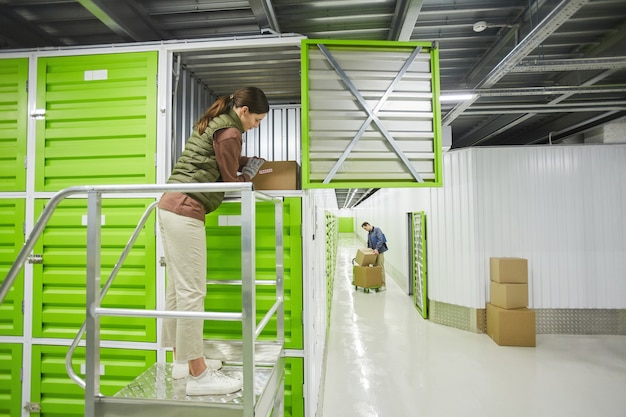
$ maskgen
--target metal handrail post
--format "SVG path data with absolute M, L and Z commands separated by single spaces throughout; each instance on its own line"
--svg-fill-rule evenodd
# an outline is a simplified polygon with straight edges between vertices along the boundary
M 281 303 L 277 312 L 277 338 L 281 344 L 284 344 L 284 267 L 284 250 L 283 215 L 283 203 L 281 202 L 275 204 L 275 220 L 276 258 L 276 297 Z
M 254 191 L 244 190 L 241 196 L 241 237 L 242 255 L 241 259 L 242 281 L 242 310 L 243 314 L 242 327 L 243 371 L 243 417 L 254 417 L 255 403 L 255 394 L 254 390 L 255 370 L 254 344 L 256 323 L 256 303 L 255 276 L 256 272 L 255 257 L 255 207 Z
M 96 191 L 88 191 L 87 212 L 87 268 L 86 291 L 86 373 L 85 402 L 85 417 L 95 417 L 95 396 L 100 394 L 99 388 L 100 382 L 99 368 L 100 330 L 100 318 L 95 312 L 100 302 L 101 244 L 101 228 L 102 194 Z

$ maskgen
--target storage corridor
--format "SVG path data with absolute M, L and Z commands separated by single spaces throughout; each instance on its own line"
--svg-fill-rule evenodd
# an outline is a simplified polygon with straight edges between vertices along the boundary
M 485 334 L 477 334 L 436 324 L 422 318 L 412 304 L 412 298 L 404 294 L 388 274 L 386 291 L 365 293 L 351 285 L 352 262 L 356 249 L 364 245 L 351 234 L 340 234 L 325 371 L 318 417 L 529 417 L 533 416 L 568 417 L 626 417 L 626 336 L 537 335 L 537 348 L 507 347 L 499 346 Z

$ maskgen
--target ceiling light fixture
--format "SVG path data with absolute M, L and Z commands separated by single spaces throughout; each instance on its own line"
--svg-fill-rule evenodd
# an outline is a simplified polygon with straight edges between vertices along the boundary
M 479 21 L 475 23 L 474 22 L 473 29 L 476 32 L 481 32 L 485 30 L 488 26 L 486 21 Z
M 473 31 L 477 32 L 481 32 L 488 28 L 492 28 L 497 27 L 499 28 L 504 27 L 511 28 L 515 26 L 516 25 L 502 24 L 496 24 L 488 23 L 485 21 L 477 21 L 477 22 L 473 24 Z
M 476 94 L 472 94 L 469 93 L 465 94 L 444 94 L 440 96 L 440 102 L 447 102 L 464 101 L 469 100 L 475 98 Z

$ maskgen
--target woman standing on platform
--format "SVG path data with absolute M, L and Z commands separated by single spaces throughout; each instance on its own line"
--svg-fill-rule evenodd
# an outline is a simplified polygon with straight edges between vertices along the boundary
M 250 129 L 258 127 L 261 120 L 265 118 L 269 110 L 268 100 L 262 90 L 254 87 L 245 87 L 228 96 L 219 97 L 199 120 L 167 182 L 176 183 L 249 182 L 257 173 L 264 160 L 260 158 L 242 156 L 242 134 Z M 159 224 L 167 268 L 168 280 L 166 292 L 166 309 L 172 311 L 186 311 L 203 312 L 206 293 L 207 250 L 205 224 L 205 216 L 219 207 L 224 197 L 222 192 L 167 192 L 161 197 L 158 207 Z M 242 380 L 228 376 L 219 371 L 222 365 L 220 360 L 205 359 L 203 349 L 203 319 L 163 319 L 163 347 L 173 347 L 175 358 L 172 374 L 173 379 L 187 378 L 186 395 L 219 395 L 238 391 L 242 386 Z

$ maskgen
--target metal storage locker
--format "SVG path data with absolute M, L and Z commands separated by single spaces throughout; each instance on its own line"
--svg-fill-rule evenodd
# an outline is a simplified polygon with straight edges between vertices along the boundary
M 37 105 L 36 191 L 56 191 L 73 185 L 120 184 L 133 184 L 154 183 L 156 178 L 155 156 L 156 152 L 157 51 L 96 55 L 41 57 L 37 63 Z
M 38 414 L 42 417 L 79 417 L 84 415 L 85 403 L 85 395 L 84 390 L 71 380 L 66 371 L 65 364 L 65 357 L 68 350 L 67 346 L 35 345 L 33 349 L 32 362 L 32 382 L 30 407 L 39 410 Z M 133 380 L 156 361 L 156 351 L 103 348 L 100 352 L 101 392 L 105 395 L 113 395 Z M 73 368 L 76 373 L 84 378 L 85 370 L 85 349 L 79 347 L 74 354 Z
M 7 416 L 20 416 L 22 405 L 22 385 L 21 381 L 22 377 L 22 359 L 23 345 L 15 343 L 0 343 L 0 375 L 3 375 L 0 379 L 0 415 Z
M 42 262 L 33 266 L 33 336 L 40 338 L 59 338 L 74 339 L 85 319 L 85 280 L 87 229 L 84 218 L 87 213 L 87 202 L 83 199 L 68 199 L 59 206 L 34 248 L 34 253 L 42 257 Z M 103 301 L 103 306 L 114 305 L 121 307 L 153 309 L 156 303 L 155 282 L 155 218 L 152 214 L 120 271 L 117 279 Z M 102 256 L 102 277 L 106 279 L 117 262 L 122 251 L 143 213 L 153 201 L 137 199 L 108 199 L 103 203 Z M 143 342 L 156 342 L 156 328 L 153 320 L 137 318 L 116 318 L 108 317 L 102 319 L 102 339 L 107 340 Z M 37 200 L 38 216 L 46 201 Z
M 240 226 L 238 227 L 240 208 L 238 203 L 231 202 L 222 204 L 216 211 L 208 215 L 206 220 L 207 238 L 207 277 L 209 284 L 205 301 L 207 310 L 216 311 L 231 311 L 241 305 L 241 289 L 228 282 L 240 279 L 241 251 Z M 301 198 L 284 198 L 284 287 L 285 309 L 285 349 L 303 349 L 302 290 L 302 269 Z M 272 270 L 276 268 L 274 241 L 274 207 L 265 203 L 259 203 L 257 210 L 256 257 L 257 281 L 273 281 Z M 205 322 L 205 338 L 240 338 L 241 328 L 239 322 Z M 257 314 L 264 315 L 273 302 L 275 291 L 275 285 L 262 285 L 258 283 L 257 294 Z M 272 319 L 261 335 L 276 333 L 275 319 Z

